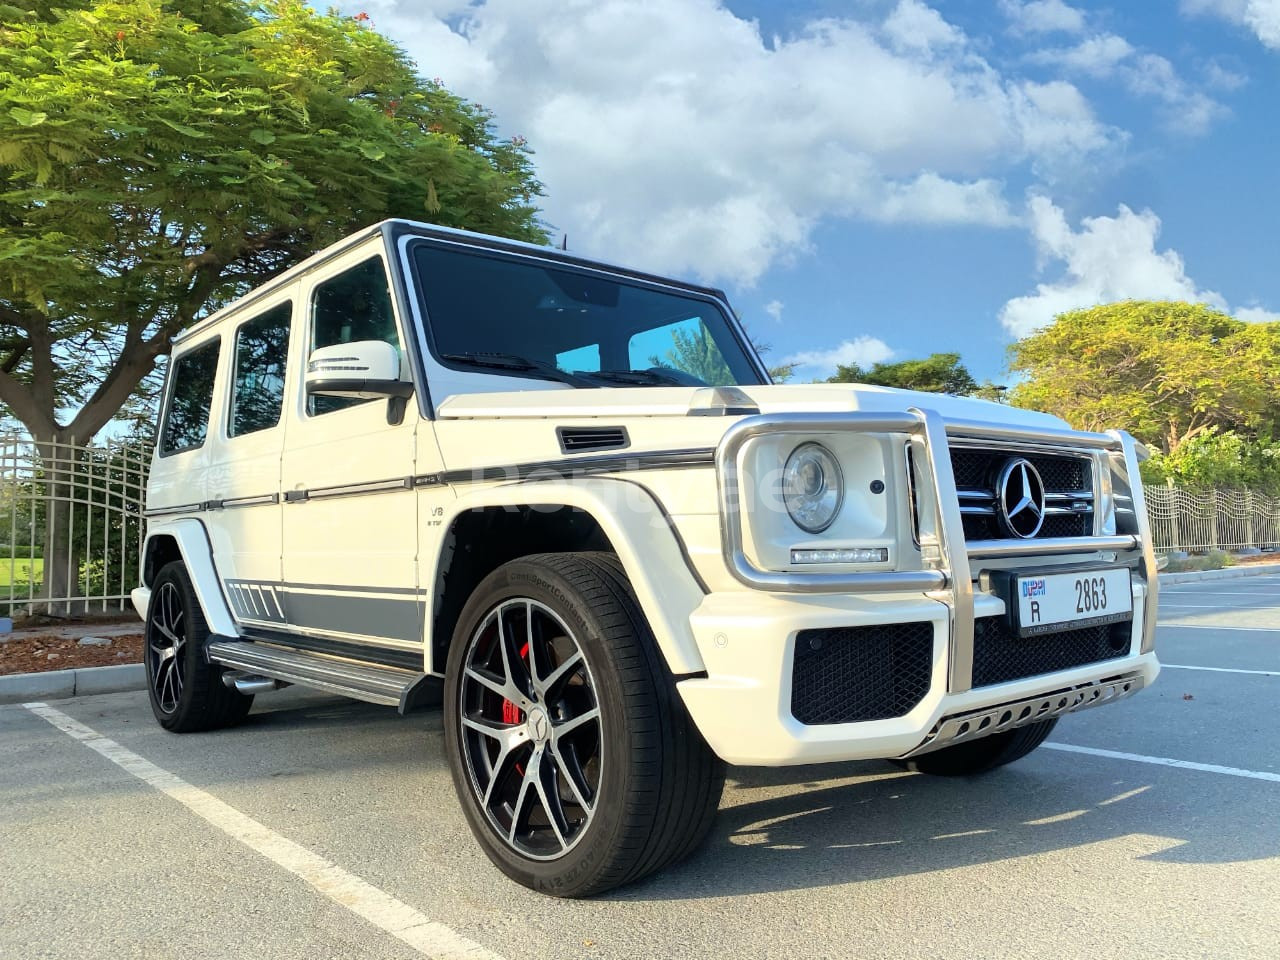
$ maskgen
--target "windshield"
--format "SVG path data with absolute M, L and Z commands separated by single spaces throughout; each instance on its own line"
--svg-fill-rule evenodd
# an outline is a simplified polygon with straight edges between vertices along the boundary
M 440 363 L 460 369 L 498 368 L 514 376 L 561 379 L 575 386 L 717 386 L 760 384 L 762 380 L 719 306 L 708 299 L 668 292 L 590 272 L 421 243 L 413 252 L 433 350 Z

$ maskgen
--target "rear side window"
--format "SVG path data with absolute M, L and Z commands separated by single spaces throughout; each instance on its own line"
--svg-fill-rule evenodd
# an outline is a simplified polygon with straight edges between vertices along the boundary
M 279 421 L 283 401 L 287 353 L 292 310 L 291 303 L 285 302 L 240 326 L 236 334 L 233 392 L 229 436 L 239 436 L 274 427 Z
M 311 310 L 311 350 L 323 347 L 360 341 L 378 340 L 391 344 L 404 354 L 396 328 L 389 286 L 381 258 L 374 257 L 321 283 L 313 294 Z M 356 398 L 313 396 L 308 399 L 308 413 L 312 415 L 324 414 L 367 402 Z
M 161 439 L 161 454 L 171 454 L 200 447 L 204 442 L 207 432 L 219 354 L 220 341 L 216 339 L 175 358 L 172 374 L 172 387 Z

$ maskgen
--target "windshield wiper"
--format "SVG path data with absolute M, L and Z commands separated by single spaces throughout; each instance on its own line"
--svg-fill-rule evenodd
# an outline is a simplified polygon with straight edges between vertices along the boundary
M 591 386 L 590 381 L 563 370 L 552 364 L 542 361 L 526 358 L 515 354 L 482 352 L 440 353 L 442 359 L 479 367 L 521 371 L 546 379 L 562 382 L 577 387 Z
M 685 385 L 678 378 L 670 376 L 655 370 L 601 370 L 592 371 L 587 374 L 591 378 L 628 384 L 649 385 Z

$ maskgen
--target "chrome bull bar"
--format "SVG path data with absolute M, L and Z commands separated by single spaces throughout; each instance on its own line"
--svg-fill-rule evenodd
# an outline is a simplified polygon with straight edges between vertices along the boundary
M 726 432 L 716 452 L 720 504 L 722 552 L 731 576 L 752 589 L 799 593 L 854 593 L 921 592 L 945 604 L 949 612 L 948 691 L 955 694 L 971 690 L 974 640 L 974 597 L 971 560 L 1075 555 L 1111 551 L 1136 557 L 1136 564 L 1147 586 L 1141 652 L 1153 650 L 1156 613 L 1157 571 L 1138 468 L 1137 443 L 1129 434 L 1115 431 L 1104 434 L 1050 428 L 1034 429 L 944 418 L 935 411 L 913 408 L 904 413 L 813 413 L 760 415 L 743 418 Z M 903 435 L 921 455 L 935 519 L 931 530 L 921 530 L 924 570 L 846 573 L 820 573 L 761 570 L 745 555 L 739 457 L 744 445 L 758 435 L 782 433 L 814 434 L 828 432 L 852 432 Z M 948 441 L 950 437 L 1037 446 L 1049 451 L 1063 447 L 1106 453 L 1102 488 L 1106 501 L 1129 502 L 1128 532 L 1096 536 L 987 541 L 967 546 Z

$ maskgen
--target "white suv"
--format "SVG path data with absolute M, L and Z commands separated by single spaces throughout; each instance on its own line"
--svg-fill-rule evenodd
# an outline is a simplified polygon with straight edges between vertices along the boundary
M 853 385 L 773 385 L 720 292 L 502 240 L 396 220 L 367 229 L 320 253 L 181 335 L 173 350 L 148 492 L 143 584 L 132 597 L 147 626 L 146 666 L 155 717 L 172 732 L 206 730 L 242 720 L 255 694 L 294 683 L 404 709 L 440 699 L 452 777 L 471 829 L 493 863 L 519 882 L 555 895 L 586 896 L 644 876 L 690 853 L 712 825 L 728 764 L 776 765 L 881 758 L 931 774 L 977 774 L 1021 757 L 1042 742 L 1060 715 L 1126 697 L 1154 681 L 1155 565 L 1138 474 L 1138 448 L 1126 433 L 1076 433 L 1052 417 L 984 402 Z

